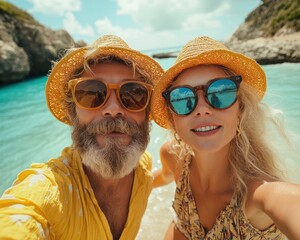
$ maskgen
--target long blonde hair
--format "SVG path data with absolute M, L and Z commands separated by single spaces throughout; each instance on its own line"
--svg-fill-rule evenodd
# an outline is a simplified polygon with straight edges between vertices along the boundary
M 284 180 L 284 173 L 280 169 L 279 162 L 274 151 L 274 146 L 269 142 L 268 133 L 270 125 L 274 126 L 280 136 L 282 136 L 288 141 L 281 123 L 274 113 L 278 112 L 260 101 L 255 89 L 242 81 L 238 94 L 238 100 L 240 109 L 239 128 L 239 132 L 233 139 L 230 144 L 230 148 L 228 158 L 233 173 L 232 180 L 234 181 L 237 193 L 241 198 L 244 203 L 248 189 L 247 187 L 250 182 L 264 180 L 271 181 Z M 179 159 L 183 159 L 190 155 L 193 155 L 193 150 L 186 144 L 177 138 L 170 151 L 178 156 Z M 223 66 L 215 65 L 220 68 L 228 75 L 236 75 L 233 71 Z M 172 131 L 175 136 L 176 134 L 171 112 L 169 110 L 169 116 L 173 127 Z
M 236 189 L 240 196 L 246 196 L 247 190 L 247 186 L 250 182 L 266 180 L 269 181 L 276 181 L 284 179 L 284 172 L 280 168 L 280 162 L 274 150 L 274 146 L 271 144 L 268 132 L 272 126 L 279 134 L 285 138 L 285 133 L 280 122 L 275 113 L 276 111 L 264 103 L 260 102 L 254 89 L 250 86 L 246 84 L 241 84 L 238 98 L 240 109 L 239 132 L 230 143 L 229 160 L 233 173 L 233 177 L 236 184 L 237 184 Z

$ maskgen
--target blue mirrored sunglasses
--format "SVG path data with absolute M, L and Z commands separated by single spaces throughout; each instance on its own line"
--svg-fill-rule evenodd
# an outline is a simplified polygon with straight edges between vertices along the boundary
M 208 105 L 216 109 L 225 109 L 230 107 L 236 102 L 237 98 L 237 94 L 239 86 L 242 80 L 242 76 L 231 76 L 229 77 L 212 79 L 205 85 L 201 85 L 193 87 L 188 85 L 178 86 L 171 87 L 164 91 L 162 94 L 171 110 L 178 115 L 189 115 L 196 107 L 198 102 L 198 98 L 197 91 L 202 90 L 204 93 L 204 98 Z

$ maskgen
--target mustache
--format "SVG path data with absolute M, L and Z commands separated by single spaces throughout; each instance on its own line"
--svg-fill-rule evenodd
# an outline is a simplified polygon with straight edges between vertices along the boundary
M 92 122 L 86 126 L 86 131 L 91 134 L 94 135 L 100 135 L 112 133 L 121 133 L 129 135 L 133 135 L 137 133 L 138 131 L 138 124 L 129 121 L 123 117 L 105 117 L 105 118 L 95 121 Z

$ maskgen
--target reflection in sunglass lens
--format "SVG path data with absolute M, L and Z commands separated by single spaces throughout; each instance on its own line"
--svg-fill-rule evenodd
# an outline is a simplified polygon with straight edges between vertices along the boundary
M 83 107 L 90 108 L 94 108 L 99 106 L 102 105 L 105 100 L 107 93 L 107 89 L 104 83 L 101 82 L 97 80 L 87 80 L 89 81 L 84 81 L 80 82 L 76 85 L 75 92 L 75 96 L 78 103 Z
M 197 91 L 201 90 L 205 91 L 204 95 L 207 103 L 214 108 L 219 109 L 224 109 L 230 107 L 236 101 L 237 97 L 238 84 L 241 80 L 241 76 L 237 76 L 237 83 L 231 79 L 223 78 L 225 79 L 217 79 L 213 80 L 206 85 L 201 85 L 194 87 L 179 86 L 174 88 L 170 91 L 165 91 L 163 94 L 165 98 L 167 98 L 171 108 L 176 114 L 181 115 L 187 115 L 191 113 L 195 109 L 198 99 Z
M 192 90 L 188 88 L 184 87 L 179 87 L 181 88 L 176 88 L 170 92 L 169 98 L 170 100 L 171 106 L 174 112 L 180 115 L 185 115 L 189 113 L 194 110 L 196 99 L 196 97 Z
M 221 79 L 214 82 L 208 87 L 207 92 L 207 98 L 212 107 L 219 109 L 223 109 L 228 107 L 232 105 L 235 101 L 237 96 L 237 87 L 235 83 L 232 80 L 228 79 Z
M 146 87 L 141 84 L 135 83 L 127 83 L 123 85 L 122 86 L 119 93 L 123 106 L 130 110 L 138 110 L 144 108 L 147 102 L 148 98 L 148 91 Z

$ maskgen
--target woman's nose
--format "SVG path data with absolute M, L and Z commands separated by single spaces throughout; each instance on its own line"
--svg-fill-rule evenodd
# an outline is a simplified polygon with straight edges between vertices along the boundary
M 206 102 L 204 94 L 202 91 L 200 91 L 197 93 L 198 99 L 198 101 L 194 111 L 194 115 L 201 116 L 211 115 L 212 113 L 212 107 Z

